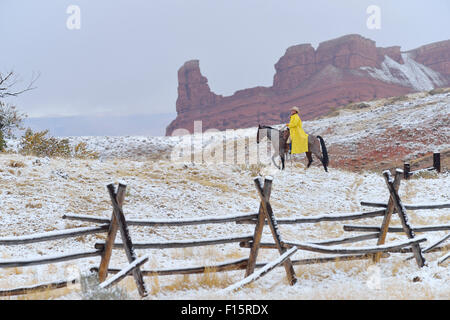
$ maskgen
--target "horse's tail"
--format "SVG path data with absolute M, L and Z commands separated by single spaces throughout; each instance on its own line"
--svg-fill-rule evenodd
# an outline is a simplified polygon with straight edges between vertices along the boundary
M 326 167 L 327 167 L 329 163 L 329 159 L 327 149 L 324 141 L 322 137 L 321 136 L 317 136 L 320 142 L 322 151 L 323 163 L 325 166 Z

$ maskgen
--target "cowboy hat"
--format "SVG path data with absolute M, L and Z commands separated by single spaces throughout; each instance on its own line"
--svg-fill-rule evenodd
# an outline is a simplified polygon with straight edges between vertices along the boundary
M 298 107 L 295 106 L 290 109 L 292 111 L 293 110 L 297 112 L 298 114 L 299 112 L 299 111 Z

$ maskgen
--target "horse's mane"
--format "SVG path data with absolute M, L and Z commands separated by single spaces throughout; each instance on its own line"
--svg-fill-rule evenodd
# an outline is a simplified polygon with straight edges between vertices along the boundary
M 261 125 L 259 129 L 269 129 L 278 131 L 282 131 L 283 130 L 279 129 L 269 126 L 265 125 Z
M 270 129 L 279 131 L 279 130 L 270 126 L 264 125 L 259 128 L 261 129 Z

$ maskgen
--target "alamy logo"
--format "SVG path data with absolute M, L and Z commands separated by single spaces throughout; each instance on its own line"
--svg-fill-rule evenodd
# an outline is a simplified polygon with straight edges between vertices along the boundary
M 370 15 L 367 19 L 366 24 L 367 28 L 370 29 L 381 29 L 381 10 L 379 6 L 375 5 L 369 5 L 371 6 L 367 7 L 366 13 Z
M 66 21 L 66 27 L 70 30 L 79 30 L 81 27 L 81 11 L 79 6 L 75 5 L 70 5 L 69 7 L 68 5 L 66 12 L 69 16 Z
M 237 134 L 237 130 L 228 129 L 222 132 L 217 129 L 202 130 L 202 121 L 194 121 L 194 131 L 192 135 L 187 129 L 177 129 L 173 131 L 172 136 L 179 136 L 179 141 L 176 146 L 172 149 L 170 159 L 174 162 L 186 163 L 186 162 L 211 164 L 212 163 L 228 163 L 249 165 L 262 163 L 263 164 L 270 165 L 271 157 L 275 149 L 273 144 L 278 144 L 272 142 L 261 133 L 260 144 L 257 140 L 257 130 L 243 134 Z M 275 129 L 271 136 L 271 141 L 279 141 L 278 135 L 279 131 Z

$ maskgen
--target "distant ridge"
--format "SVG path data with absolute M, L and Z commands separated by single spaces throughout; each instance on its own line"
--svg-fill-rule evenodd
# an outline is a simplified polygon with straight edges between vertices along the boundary
M 35 130 L 43 130 L 48 129 L 51 135 L 60 137 L 73 136 L 124 136 L 128 135 L 157 136 L 164 136 L 165 132 L 165 128 L 170 121 L 177 115 L 173 113 L 165 114 L 140 114 L 121 116 L 78 116 L 56 117 L 28 118 L 24 121 L 24 126 L 29 127 Z

